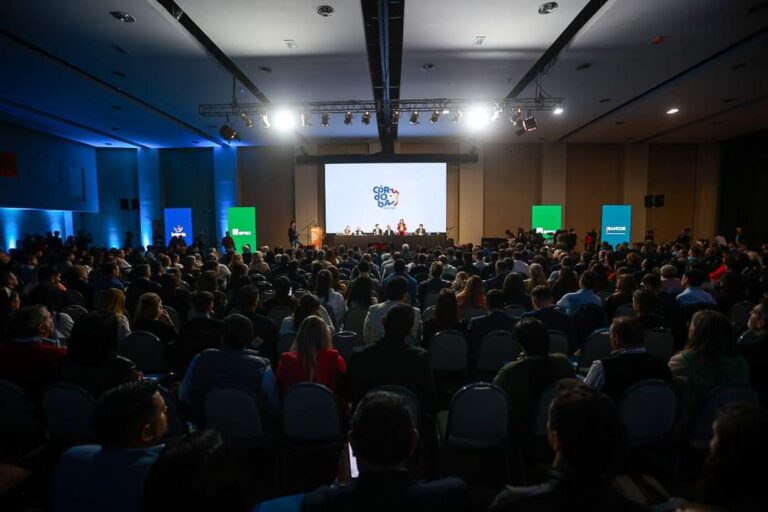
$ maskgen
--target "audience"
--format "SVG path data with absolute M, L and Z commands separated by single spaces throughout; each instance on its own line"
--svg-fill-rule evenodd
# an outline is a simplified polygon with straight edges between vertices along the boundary
M 156 335 L 163 343 L 166 348 L 175 342 L 178 336 L 176 329 L 169 315 L 166 310 L 162 308 L 162 301 L 159 295 L 152 293 L 145 293 L 140 297 L 134 317 L 133 326 L 133 331 L 145 331 Z
M 768 402 L 768 300 L 764 300 L 752 308 L 748 323 L 749 330 L 740 338 L 739 343 L 740 352 L 749 365 L 752 382 L 760 393 L 761 399 L 764 404 Z
M 474 366 L 483 338 L 488 334 L 495 331 L 507 331 L 511 333 L 519 320 L 507 314 L 504 310 L 504 298 L 503 293 L 499 290 L 490 290 L 485 301 L 487 303 L 489 311 L 487 315 L 473 318 L 470 320 L 468 328 L 468 358 L 470 367 Z
M 520 318 L 534 318 L 539 320 L 546 326 L 548 330 L 554 330 L 562 332 L 569 341 L 571 348 L 576 344 L 576 336 L 575 327 L 573 319 L 560 310 L 554 303 L 554 298 L 550 289 L 546 286 L 540 285 L 533 289 L 531 295 L 532 303 L 534 310 L 524 313 Z
M 461 291 L 457 294 L 457 298 L 460 314 L 466 317 L 468 313 L 475 311 L 482 311 L 486 310 L 486 305 L 482 280 L 477 276 L 474 275 L 469 278 Z
M 532 304 L 530 295 L 526 293 L 524 279 L 522 274 L 514 273 L 509 273 L 504 280 L 503 287 L 504 301 L 505 305 L 513 305 L 522 306 L 526 311 L 530 311 L 532 308 Z
M 424 322 L 423 345 L 429 348 L 432 337 L 439 332 L 445 330 L 456 330 L 466 335 L 467 333 L 467 324 L 459 314 L 458 303 L 455 294 L 449 289 L 443 289 L 438 296 L 433 317 Z
M 145 479 L 149 470 L 164 448 L 162 442 L 167 430 L 166 403 L 155 385 L 145 380 L 123 384 L 104 393 L 94 410 L 93 427 L 99 444 L 78 446 L 69 449 L 61 456 L 53 478 L 53 511 L 114 511 L 137 512 L 142 510 Z
M 579 309 L 586 304 L 594 304 L 598 306 L 602 306 L 602 302 L 600 298 L 594 291 L 597 278 L 594 272 L 590 271 L 585 271 L 582 275 L 579 281 L 579 291 L 567 293 L 557 302 L 557 306 L 570 316 L 574 316 Z
M 334 326 L 340 326 L 346 312 L 346 306 L 344 296 L 333 288 L 333 276 L 329 270 L 323 270 L 318 273 L 314 291 L 321 305 L 323 305 L 331 317 Z
M 300 298 L 293 314 L 283 319 L 279 333 L 281 336 L 287 334 L 296 332 L 304 319 L 312 315 L 319 316 L 326 324 L 330 333 L 335 331 L 333 322 L 328 313 L 325 307 L 322 306 L 317 298 L 311 294 L 306 294 Z
M 180 326 L 178 340 L 170 346 L 171 367 L 172 371 L 183 374 L 194 356 L 203 351 L 210 348 L 219 348 L 223 327 L 223 321 L 213 318 L 214 304 L 214 297 L 212 293 L 204 291 L 198 291 L 191 294 L 192 311 L 189 319 Z
M 676 296 L 678 304 L 685 306 L 691 306 L 703 304 L 717 305 L 716 301 L 710 293 L 700 288 L 707 280 L 706 274 L 700 270 L 696 269 L 692 269 L 685 272 L 682 282 L 683 287 L 686 289 Z
M 117 336 L 118 342 L 122 342 L 131 332 L 129 321 L 125 313 L 125 294 L 120 290 L 116 288 L 109 288 L 99 293 L 99 299 L 96 304 L 96 312 L 105 315 L 110 315 L 114 316 L 117 323 L 118 329 Z
M 406 304 L 405 299 L 407 292 L 407 282 L 398 275 L 386 282 L 385 291 L 387 300 L 385 302 L 371 306 L 365 319 L 363 330 L 363 340 L 367 345 L 376 342 L 384 336 L 384 318 L 393 307 L 403 304 Z M 412 327 L 410 333 L 414 341 L 419 339 L 421 327 L 420 314 L 419 310 L 414 307 L 414 311 Z

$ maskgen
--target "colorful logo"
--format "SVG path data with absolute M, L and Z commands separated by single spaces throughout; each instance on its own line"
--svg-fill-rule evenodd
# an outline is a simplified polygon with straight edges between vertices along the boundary
M 177 225 L 172 228 L 171 237 L 177 237 L 184 238 L 188 235 L 184 232 L 184 227 L 180 224 L 178 225 Z
M 394 188 L 386 186 L 374 186 L 373 189 L 374 199 L 377 203 L 377 207 L 384 209 L 394 209 L 399 203 L 399 192 Z

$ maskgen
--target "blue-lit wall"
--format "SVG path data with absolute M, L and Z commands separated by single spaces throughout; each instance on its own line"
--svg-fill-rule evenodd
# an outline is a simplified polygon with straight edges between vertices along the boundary
M 193 236 L 204 232 L 209 243 L 215 239 L 217 231 L 216 218 L 216 211 L 214 207 L 214 165 L 213 150 L 209 148 L 182 148 L 178 149 L 159 149 L 159 164 L 162 181 L 164 208 L 192 208 L 192 218 L 195 231 Z

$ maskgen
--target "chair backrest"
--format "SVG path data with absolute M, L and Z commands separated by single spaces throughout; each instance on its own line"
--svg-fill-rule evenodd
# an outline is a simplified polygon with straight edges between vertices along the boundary
M 521 351 L 519 344 L 511 332 L 500 330 L 489 332 L 484 336 L 480 343 L 476 365 L 476 369 L 481 372 L 496 372 L 507 363 L 517 359 Z
M 42 407 L 48 430 L 53 438 L 70 442 L 74 444 L 83 444 L 93 440 L 95 436 L 92 426 L 92 419 L 96 401 L 87 390 L 73 384 L 64 382 L 59 382 L 47 388 L 42 397 Z
M 420 402 L 416 394 L 410 389 L 403 386 L 391 384 L 381 385 L 370 391 L 386 391 L 394 393 L 402 397 L 411 413 L 417 425 L 420 420 L 421 411 Z
M 584 343 L 579 361 L 579 366 L 583 368 L 589 368 L 595 360 L 601 359 L 610 356 L 612 350 L 610 342 L 610 337 L 608 331 L 596 331 L 588 336 Z
M 469 308 L 464 311 L 463 316 L 465 321 L 469 322 L 471 319 L 484 316 L 488 314 L 487 310 L 483 308 Z
M 151 373 L 162 373 L 168 370 L 167 364 L 164 358 L 164 349 L 161 341 L 155 334 L 144 331 L 135 331 L 130 334 L 121 342 L 118 350 L 120 354 L 134 362 L 139 370 L 146 374 Z
M 422 316 L 422 321 L 425 322 L 433 318 L 434 318 L 436 310 L 436 306 L 429 306 L 423 311 Z
M 26 434 L 39 433 L 41 430 L 40 420 L 37 411 L 33 402 L 27 395 L 24 390 L 11 381 L 0 379 L 0 424 L 0 434 Z
M 632 305 L 633 304 L 623 304 L 616 309 L 614 313 L 614 318 L 619 317 L 623 317 L 636 318 L 636 313 Z
M 355 348 L 363 345 L 363 341 L 361 335 L 356 332 L 344 330 L 345 331 L 340 331 L 334 334 L 332 340 L 334 348 L 338 350 L 343 359 L 348 362 L 351 354 L 354 349 Z
M 532 426 L 532 432 L 535 437 L 546 438 L 547 434 L 547 426 L 549 414 L 549 408 L 552 401 L 555 397 L 557 392 L 558 381 L 544 388 L 539 396 L 535 408 Z
M 446 445 L 461 448 L 470 448 L 485 449 L 499 447 L 504 444 L 507 436 L 508 422 L 508 406 L 507 397 L 503 390 L 493 384 L 481 382 L 465 386 L 454 394 L 450 401 L 446 437 Z
M 516 304 L 511 304 L 504 307 L 504 312 L 510 316 L 515 317 L 519 317 L 527 311 L 523 306 Z
M 366 309 L 358 307 L 351 307 L 346 313 L 343 320 L 343 329 L 346 331 L 351 331 L 361 335 L 363 334 L 363 330 L 365 319 L 368 313 Z
M 646 331 L 644 335 L 644 345 L 648 353 L 667 361 L 671 358 L 674 350 L 674 337 L 669 330 L 661 328 L 654 328 Z
M 459 371 L 467 369 L 467 345 L 465 337 L 459 330 L 445 330 L 437 333 L 432 339 L 430 343 L 430 358 L 431 366 L 433 371 Z
M 719 411 L 727 405 L 740 402 L 759 404 L 759 392 L 753 387 L 744 383 L 728 383 L 720 386 L 711 391 L 705 403 L 704 403 L 694 421 L 690 440 L 692 447 L 700 449 L 706 449 L 713 435 L 712 428 L 712 424 L 715 420 Z
M 598 329 L 609 326 L 607 316 L 603 307 L 595 304 L 589 303 L 581 306 L 576 312 L 573 317 L 577 332 L 578 340 L 581 343 L 593 332 Z
M 649 379 L 637 382 L 625 391 L 618 402 L 619 412 L 627 429 L 628 440 L 630 446 L 640 446 L 656 444 L 664 440 L 671 434 L 675 421 L 677 405 L 677 397 L 675 391 L 668 383 L 658 379 Z
M 204 401 L 204 415 L 206 427 L 219 431 L 226 440 L 234 444 L 259 445 L 264 442 L 264 428 L 261 414 L 256 397 L 247 390 L 236 388 L 219 387 L 208 392 Z
M 296 332 L 288 332 L 290 333 L 283 334 L 278 340 L 276 348 L 276 355 L 278 359 L 283 353 L 290 352 L 293 343 L 296 336 Z
M 424 300 L 422 304 L 422 308 L 427 308 L 436 305 L 439 296 L 439 292 L 429 292 L 424 295 Z
M 267 315 L 275 324 L 279 328 L 284 318 L 290 316 L 293 312 L 290 307 L 284 306 L 278 306 L 271 309 L 267 314 Z
M 181 326 L 181 319 L 180 315 L 176 309 L 170 306 L 164 304 L 162 307 L 166 311 L 174 326 L 178 330 Z
M 570 346 L 569 341 L 567 337 L 562 331 L 556 330 L 549 330 L 549 354 L 562 353 L 560 354 L 568 355 L 570 351 Z
M 283 432 L 287 439 L 297 441 L 324 442 L 337 441 L 343 437 L 343 432 L 339 409 L 336 399 L 332 392 L 324 386 L 316 383 L 304 382 L 292 386 L 286 393 L 283 399 L 282 416 Z
M 70 316 L 71 319 L 76 322 L 83 315 L 88 313 L 88 310 L 84 306 L 72 304 L 63 309 L 62 312 Z

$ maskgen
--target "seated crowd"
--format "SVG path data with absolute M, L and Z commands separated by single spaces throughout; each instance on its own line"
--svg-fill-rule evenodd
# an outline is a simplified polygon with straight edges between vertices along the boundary
M 521 230 L 499 247 L 402 248 L 389 252 L 373 248 L 271 249 L 240 253 L 196 246 L 101 249 L 51 235 L 28 238 L 20 249 L 0 253 L 0 415 L 21 415 L 20 404 L 29 404 L 40 428 L 30 428 L 28 416 L 0 429 L 0 505 L 68 510 L 328 510 L 676 510 L 767 510 L 768 502 L 752 469 L 767 455 L 768 388 L 768 246 L 760 252 L 744 246 L 710 248 L 682 243 L 587 247 L 581 254 L 566 235 L 551 243 Z M 657 397 L 672 397 L 669 424 L 649 437 L 646 419 L 665 416 Z M 502 414 L 483 416 L 493 396 L 503 396 Z M 311 434 L 329 421 L 337 433 L 330 438 Z M 469 454 L 471 462 L 492 460 L 476 471 L 456 460 Z M 502 425 L 501 441 L 488 441 L 497 425 Z M 300 439 L 290 418 L 298 409 Z M 462 396 L 476 396 L 469 411 Z

